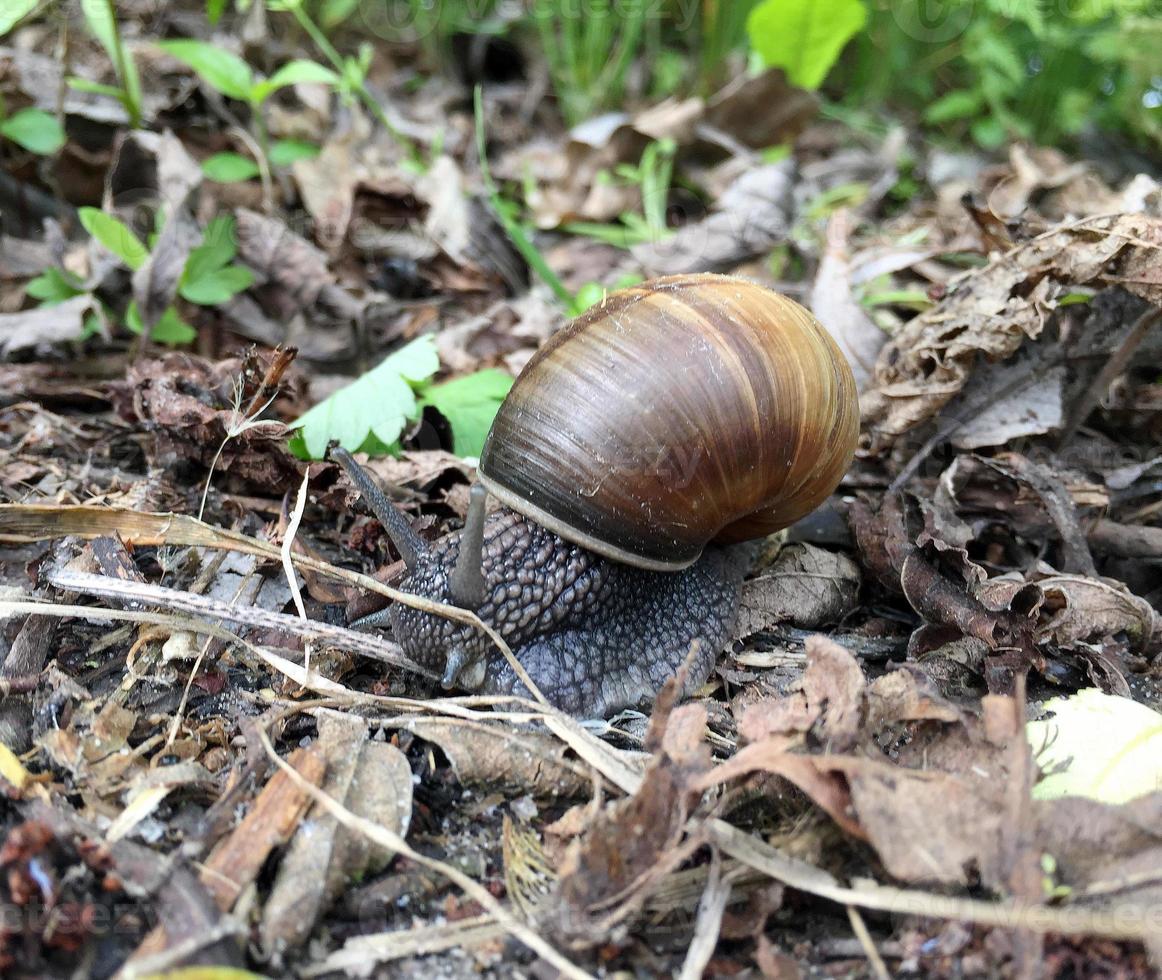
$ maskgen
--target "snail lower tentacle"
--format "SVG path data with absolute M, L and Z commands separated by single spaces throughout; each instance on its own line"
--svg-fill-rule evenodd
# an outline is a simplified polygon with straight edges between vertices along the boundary
M 678 573 L 652 572 L 617 563 L 572 544 L 522 516 L 503 508 L 488 518 L 483 537 L 484 599 L 475 612 L 502 635 L 539 690 L 556 706 L 582 717 L 597 717 L 650 699 L 690 656 L 687 691 L 705 681 L 734 624 L 741 582 L 755 554 L 752 546 L 710 547 L 690 568 Z M 489 638 L 474 628 L 398 604 L 392 608 L 393 631 L 410 657 L 443 673 L 447 685 L 488 694 L 529 694 Z M 422 559 L 402 588 L 433 598 L 447 598 L 449 569 L 454 567 L 460 543 L 456 535 L 433 544 L 429 559 Z

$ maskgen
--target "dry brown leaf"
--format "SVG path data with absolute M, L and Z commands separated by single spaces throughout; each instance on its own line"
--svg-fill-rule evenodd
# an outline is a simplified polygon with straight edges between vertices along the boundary
M 859 392 L 863 391 L 870 382 L 879 351 L 887 337 L 857 301 L 852 292 L 848 239 L 851 233 L 851 212 L 842 208 L 833 214 L 827 225 L 825 249 L 811 291 L 810 308 L 835 339 L 851 366 Z
M 391 855 L 374 847 L 365 836 L 342 826 L 334 816 L 325 811 L 313 813 L 309 821 L 300 825 L 280 866 L 271 893 L 262 911 L 261 932 L 266 950 L 294 948 L 307 939 L 319 919 L 349 881 L 381 871 Z M 406 758 L 396 747 L 384 742 L 368 742 L 366 722 L 361 717 L 323 710 L 318 713 L 319 741 L 325 755 L 326 775 L 322 790 L 360 816 L 376 822 L 403 838 L 410 822 L 412 802 L 412 774 Z
M 870 451 L 886 451 L 900 435 L 933 417 L 963 388 L 980 358 L 996 361 L 1012 356 L 1025 341 L 1039 336 L 1060 295 L 1079 285 L 1119 285 L 1149 302 L 1162 306 L 1162 275 L 1158 274 L 1162 232 L 1162 220 L 1144 215 L 1121 215 L 1090 218 L 1059 227 L 1013 248 L 954 282 L 939 305 L 911 320 L 881 351 L 872 385 L 861 398 L 862 417 Z
M 984 570 L 970 561 L 963 545 L 946 543 L 939 534 L 934 512 L 904 493 L 887 496 L 876 514 L 861 500 L 855 500 L 850 510 L 852 528 L 866 565 L 887 589 L 903 593 L 915 611 L 931 623 L 954 627 L 964 634 L 982 639 L 991 648 L 1003 646 L 1031 652 L 1032 625 L 1025 614 L 1032 598 L 1026 590 L 1017 589 L 1008 595 L 1006 605 L 991 608 L 980 599 L 980 584 L 985 578 Z
M 592 780 L 585 768 L 566 758 L 570 750 L 559 739 L 530 729 L 518 729 L 507 722 L 483 723 L 444 718 L 418 718 L 409 723 L 409 730 L 419 737 L 438 746 L 448 758 L 459 781 L 466 785 L 484 785 L 515 795 L 523 793 L 551 797 L 571 797 L 584 795 L 592 788 Z
M 845 555 L 806 544 L 794 544 L 783 548 L 773 566 L 744 584 L 734 636 L 741 638 L 780 622 L 789 621 L 802 628 L 815 628 L 841 619 L 853 609 L 857 601 L 861 580 L 858 566 Z
M 800 682 L 800 689 L 785 696 L 747 704 L 738 722 L 739 736 L 748 741 L 756 742 L 770 735 L 812 732 L 819 742 L 842 751 L 853 745 L 860 731 L 865 683 L 863 672 L 856 660 L 846 649 L 825 636 L 813 635 L 805 641 L 807 665 Z
M 793 739 L 782 736 L 768 736 L 760 741 L 744 747 L 728 760 L 696 781 L 695 787 L 704 790 L 724 782 L 759 772 L 780 776 L 797 787 L 832 818 L 846 833 L 858 839 L 864 839 L 866 835 L 858 820 L 852 817 L 850 796 L 845 780 L 836 776 L 831 770 L 832 757 L 797 754 L 790 751 Z
M 705 125 L 696 132 L 706 141 L 713 142 L 715 133 L 725 134 L 730 139 L 756 150 L 791 142 L 817 113 L 819 105 L 818 96 L 789 84 L 782 69 L 772 68 L 757 75 L 740 74 L 706 102 Z
M 669 716 L 660 751 L 656 754 L 636 794 L 611 806 L 594 822 L 583 839 L 571 842 L 562 863 L 558 885 L 544 906 L 544 920 L 557 933 L 580 945 L 607 941 L 614 926 L 634 915 L 664 874 L 690 855 L 699 842 L 682 841 L 687 818 L 699 797 L 698 780 L 710 767 L 710 750 L 704 739 L 707 715 L 704 706 L 694 703 L 676 707 Z
M 963 721 L 963 713 L 940 694 L 927 676 L 918 670 L 910 669 L 910 664 L 876 678 L 868 685 L 866 696 L 868 729 L 875 733 L 890 724 L 899 722 L 932 720 L 952 723 Z
M 978 878 L 989 887 L 1004 886 L 1009 869 L 1005 859 L 1004 836 L 1009 819 L 1004 805 L 1005 785 L 995 777 L 909 770 L 869 759 L 835 758 L 826 761 L 834 772 L 844 774 L 850 789 L 852 807 L 867 838 L 892 876 L 909 883 L 971 884 Z
M 711 213 L 702 220 L 682 227 L 669 237 L 633 247 L 631 253 L 651 274 L 658 275 L 724 270 L 756 255 L 764 253 L 785 240 L 791 226 L 792 214 L 791 191 L 795 169 L 793 161 L 786 161 L 749 168 L 719 196 Z
M 258 282 L 274 284 L 286 293 L 281 302 L 299 309 L 314 307 L 323 289 L 335 280 L 328 268 L 325 254 L 280 221 L 243 208 L 237 208 L 235 212 L 238 242 L 238 257 L 254 271 Z
M 193 460 L 207 469 L 217 456 L 215 471 L 234 475 L 266 490 L 294 485 L 301 479 L 300 463 L 287 451 L 282 425 L 274 422 L 246 427 L 227 440 L 227 432 L 237 426 L 239 419 L 232 400 L 235 383 L 244 373 L 244 363 L 235 359 L 212 363 L 194 356 L 174 353 L 156 359 L 140 360 L 131 365 L 124 381 L 111 383 L 108 389 L 118 411 L 126 421 L 147 428 L 146 450 L 156 464 L 172 466 L 180 460 Z
M 80 295 L 51 306 L 43 306 L 15 313 L 0 314 L 0 356 L 8 356 L 14 353 L 42 346 L 46 348 L 60 343 L 79 339 L 83 333 L 85 316 L 93 307 L 92 296 Z
M 1121 583 L 1108 579 L 1100 579 L 1074 575 L 1055 575 L 1036 580 L 1036 585 L 1044 595 L 1036 628 L 1038 642 L 1051 642 L 1066 648 L 1082 644 L 1101 644 L 1122 635 L 1128 638 L 1134 650 L 1143 651 L 1157 629 L 1157 615 L 1147 601 L 1133 594 Z M 1012 593 L 1015 583 L 1005 580 L 998 580 L 984 585 L 982 593 L 994 601 L 1005 601 Z

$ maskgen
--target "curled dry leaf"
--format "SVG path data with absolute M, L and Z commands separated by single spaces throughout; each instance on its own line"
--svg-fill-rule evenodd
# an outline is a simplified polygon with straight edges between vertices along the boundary
M 1014 589 L 1003 606 L 991 606 L 982 601 L 979 584 L 985 579 L 985 571 L 970 561 L 963 547 L 950 546 L 939 538 L 930 525 L 922 529 L 918 502 L 904 493 L 886 497 L 880 510 L 874 514 L 863 501 L 855 500 L 850 511 L 853 531 L 868 568 L 872 569 L 885 587 L 903 594 L 915 611 L 931 623 L 954 627 L 965 635 L 977 637 L 993 648 L 1004 646 L 1031 652 L 1031 625 L 1026 613 L 1037 594 L 1035 589 Z
M 1121 582 L 1074 575 L 1055 575 L 1039 579 L 1035 584 L 1044 597 L 1038 608 L 1036 635 L 1037 642 L 1050 642 L 1064 648 L 1087 644 L 1107 644 L 1125 636 L 1135 652 L 1146 652 L 1158 629 L 1158 616 L 1147 601 L 1133 594 Z M 981 592 L 993 602 L 1006 602 L 1020 584 L 1007 580 L 996 580 L 985 585 Z
M 883 452 L 902 434 L 933 417 L 964 387 L 980 357 L 998 361 L 1014 354 L 1028 338 L 1038 338 L 1058 298 L 1073 287 L 1084 285 L 1118 285 L 1147 301 L 1162 306 L 1162 285 L 1157 270 L 1162 238 L 1162 220 L 1144 215 L 1121 215 L 1090 218 L 1055 228 L 996 257 L 988 265 L 953 282 L 941 303 L 910 321 L 881 351 L 872 384 L 861 398 L 862 417 L 870 451 Z
M 181 460 L 192 460 L 208 468 L 222 445 L 214 472 L 226 472 L 264 488 L 295 485 L 301 478 L 299 464 L 286 448 L 283 424 L 274 422 L 244 427 L 234 402 L 234 385 L 243 373 L 243 361 L 230 360 L 213 363 L 191 355 L 170 354 L 161 358 L 136 362 L 130 366 L 125 381 L 113 383 L 108 387 L 118 412 L 129 423 L 142 425 L 147 431 L 146 448 L 156 465 L 167 466 Z
M 814 628 L 840 620 L 853 609 L 857 601 L 861 580 L 858 566 L 845 555 L 806 544 L 794 544 L 784 548 L 771 568 L 745 583 L 734 633 L 735 638 L 741 638 L 780 622 L 789 621 L 802 628 Z
M 905 665 L 879 677 L 868 685 L 866 696 L 867 725 L 870 731 L 878 732 L 888 725 L 899 722 L 932 720 L 951 723 L 964 721 L 963 712 L 944 698 L 927 675 L 912 665 Z

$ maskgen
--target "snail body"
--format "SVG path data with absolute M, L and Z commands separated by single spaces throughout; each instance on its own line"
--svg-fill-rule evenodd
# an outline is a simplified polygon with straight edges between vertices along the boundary
M 751 541 L 788 525 L 813 510 L 835 490 L 852 458 L 858 433 L 857 395 L 850 368 L 835 343 L 809 312 L 785 297 L 745 280 L 712 274 L 661 278 L 614 294 L 560 330 L 533 356 L 502 405 L 485 442 L 465 530 L 428 546 L 418 540 L 401 515 L 379 513 L 410 568 L 402 589 L 471 609 L 504 637 L 533 681 L 552 702 L 576 715 L 600 716 L 650 697 L 686 661 L 688 690 L 704 682 L 734 623 L 741 583 L 756 550 Z M 396 638 L 411 657 L 441 670 L 446 685 L 488 693 L 527 693 L 487 636 L 470 627 L 400 605 L 387 613 Z M 503 506 L 485 519 L 484 494 L 496 497 Z M 372 492 L 339 455 L 340 462 L 369 498 Z

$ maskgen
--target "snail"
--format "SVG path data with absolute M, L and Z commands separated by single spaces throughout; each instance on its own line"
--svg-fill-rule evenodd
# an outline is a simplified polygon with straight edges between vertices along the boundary
M 797 303 L 752 282 L 727 276 L 700 274 L 660 278 L 614 293 L 560 330 L 530 360 L 502 404 L 484 443 L 464 529 L 428 545 L 345 451 L 334 454 L 386 528 L 409 570 L 401 589 L 473 611 L 502 635 L 535 684 L 553 704 L 576 715 L 595 718 L 652 697 L 685 661 L 687 692 L 704 683 L 734 624 L 744 577 L 758 552 L 755 540 L 796 521 L 822 503 L 838 486 L 852 458 L 858 433 L 857 395 L 851 369 L 833 340 L 813 316 Z M 397 640 L 412 658 L 442 673 L 444 686 L 491 694 L 528 694 L 510 665 L 480 630 L 396 603 L 384 612 Z M 488 494 L 502 505 L 485 517 Z

